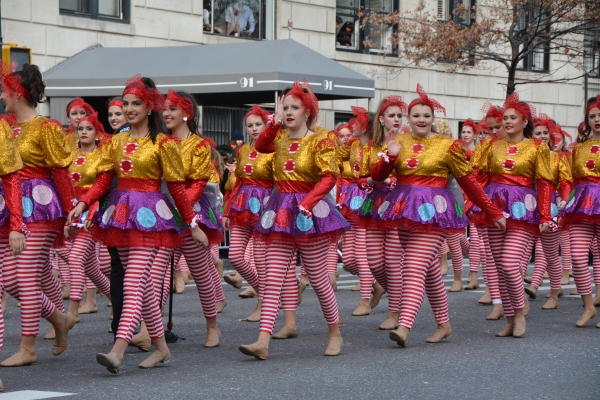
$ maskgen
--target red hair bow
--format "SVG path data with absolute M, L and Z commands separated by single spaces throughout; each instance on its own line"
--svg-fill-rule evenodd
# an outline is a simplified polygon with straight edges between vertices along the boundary
M 472 128 L 474 134 L 475 133 L 477 132 L 477 126 L 471 118 L 468 118 L 462 125 L 463 128 L 467 126 Z
M 9 93 L 15 93 L 15 92 L 19 94 L 29 101 L 33 101 L 31 95 L 22 85 L 22 81 L 21 77 L 17 75 L 12 73 L 10 66 L 6 61 L 2 61 L 2 68 L 0 76 L 0 84 L 2 87 L 2 92 Z
M 141 76 L 138 74 L 127 80 L 125 89 L 124 90 L 122 96 L 128 94 L 132 94 L 145 103 L 146 107 L 155 112 L 161 112 L 164 108 L 164 97 L 156 88 L 146 88 Z
M 98 114 L 99 113 L 95 112 L 90 115 L 88 115 L 80 119 L 78 126 L 82 123 L 80 122 L 86 121 L 93 125 L 96 131 L 97 137 L 102 140 L 105 136 L 106 134 L 104 130 L 103 124 L 98 120 Z
M 67 108 L 66 112 L 67 116 L 68 116 L 71 110 L 75 108 L 80 108 L 84 110 L 86 114 L 86 115 L 90 115 L 94 113 L 95 111 L 93 107 L 84 101 L 84 99 L 80 97 L 76 97 L 70 104 Z
M 446 110 L 438 101 L 434 99 L 429 97 L 420 84 L 417 84 L 416 91 L 420 98 L 413 100 L 410 104 L 408 108 L 409 113 L 414 106 L 419 104 L 429 106 L 433 111 L 437 111 L 442 112 L 446 117 Z
M 259 106 L 255 104 L 249 111 L 244 118 L 244 123 L 248 117 L 252 115 L 256 115 L 256 116 L 260 117 L 264 124 L 268 123 L 268 118 L 270 113 L 263 109 Z
M 318 101 L 311 86 L 309 84 L 305 78 L 302 83 L 296 81 L 294 82 L 290 91 L 286 96 L 291 96 L 296 98 L 301 101 L 308 111 L 310 118 L 315 119 L 317 115 L 319 110 Z M 304 87 L 308 89 L 308 93 L 304 91 Z
M 408 108 L 407 104 L 403 100 L 401 96 L 389 96 L 385 98 L 384 97 L 384 102 L 380 109 L 379 116 L 383 115 L 383 114 L 387 108 L 393 105 L 400 107 L 402 114 L 402 115 L 406 115 L 408 112 Z
M 171 107 L 175 107 L 181 109 L 185 117 L 189 118 L 193 118 L 195 114 L 194 111 L 194 105 L 192 101 L 188 98 L 179 95 L 175 90 L 169 89 L 166 98 L 165 104 L 165 108 Z
M 519 100 L 519 96 L 517 92 L 513 92 L 505 101 L 503 105 L 503 112 L 510 108 L 515 109 L 515 111 L 528 121 L 532 121 L 536 116 L 536 108 L 526 103 Z
M 367 110 L 363 107 L 351 106 L 352 113 L 355 117 L 354 122 L 351 129 L 352 131 L 358 125 L 358 132 L 363 132 L 368 131 L 369 127 L 369 123 L 371 119 L 369 115 Z
M 109 104 L 108 108 L 115 106 L 119 107 L 119 108 L 123 109 L 123 102 L 121 100 L 113 99 Z
M 484 120 L 488 118 L 492 118 L 496 121 L 494 122 L 500 123 L 503 117 L 503 111 L 488 101 L 486 101 L 482 107 L 481 112 L 485 113 L 485 115 Z
M 589 112 L 592 110 L 590 109 L 596 108 L 600 109 L 600 96 L 599 94 L 596 98 L 596 101 L 589 106 L 586 110 L 586 120 L 587 120 Z

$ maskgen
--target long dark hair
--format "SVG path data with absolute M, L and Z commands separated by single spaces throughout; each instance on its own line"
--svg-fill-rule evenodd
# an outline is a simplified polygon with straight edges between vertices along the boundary
M 38 103 L 44 102 L 44 97 L 45 84 L 43 81 L 42 75 L 37 65 L 25 63 L 23 66 L 21 71 L 14 72 L 10 75 L 21 77 L 21 84 L 26 91 L 30 94 L 32 100 L 30 102 L 32 107 L 36 107 Z
M 200 115 L 198 111 L 198 104 L 192 95 L 184 91 L 180 91 L 176 93 L 181 97 L 187 98 L 192 102 L 193 106 L 193 111 L 194 113 L 192 118 L 190 118 L 186 121 L 188 129 L 194 134 L 199 134 L 200 120 L 199 122 Z
M 592 104 L 596 103 L 597 97 L 592 97 L 587 100 L 586 103 L 584 115 L 584 126 L 577 138 L 577 142 L 582 143 L 586 141 L 590 138 L 592 131 L 590 124 L 589 126 L 588 114 L 589 114 L 587 110 Z

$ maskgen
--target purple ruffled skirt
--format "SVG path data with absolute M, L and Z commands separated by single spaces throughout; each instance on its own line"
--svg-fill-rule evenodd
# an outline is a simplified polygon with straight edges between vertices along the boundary
M 272 188 L 267 188 L 255 185 L 242 185 L 233 201 L 231 209 L 239 213 L 246 211 L 255 216 L 261 216 L 264 207 L 269 200 Z
M 200 217 L 199 224 L 209 229 L 224 230 L 221 222 L 222 218 L 220 211 L 215 210 L 211 205 L 209 200 L 207 196 L 203 194 L 193 206 L 193 210 L 196 215 Z
M 522 221 L 531 224 L 538 225 L 540 220 L 537 205 L 537 194 L 533 189 L 520 186 L 492 183 L 483 190 L 489 198 L 498 208 L 502 210 L 505 218 L 509 218 L 518 221 Z M 481 209 L 474 205 L 472 211 L 482 213 Z
M 5 199 L 5 193 L 2 185 L 0 183 L 0 227 L 3 227 L 9 219 L 9 212 Z
M 66 217 L 64 210 L 59 198 L 57 190 L 53 181 L 47 178 L 34 178 L 21 181 L 22 195 L 23 221 L 26 223 L 31 223 L 39 221 L 52 221 Z
M 359 188 L 357 184 L 354 182 L 348 185 L 343 185 L 340 192 L 340 205 L 345 206 L 349 209 L 353 211 L 357 212 L 361 209 L 367 195 L 366 191 Z
M 579 214 L 593 216 L 600 215 L 600 185 L 591 183 L 583 183 L 575 186 L 568 199 L 567 204 L 564 210 L 565 214 Z

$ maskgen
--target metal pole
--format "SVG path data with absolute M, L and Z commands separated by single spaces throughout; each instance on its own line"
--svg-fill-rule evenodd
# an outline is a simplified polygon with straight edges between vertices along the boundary
M 1 46 L 3 42 L 1 21 L 1 0 L 0 1 L 0 46 Z

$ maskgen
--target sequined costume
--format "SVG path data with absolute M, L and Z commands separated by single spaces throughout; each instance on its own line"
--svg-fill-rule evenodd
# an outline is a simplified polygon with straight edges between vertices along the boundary
M 364 147 L 359 140 L 354 140 L 350 146 L 344 146 L 340 148 L 340 153 L 343 158 L 342 183 L 338 201 L 342 214 L 347 221 L 353 220 L 355 224 L 358 219 L 358 212 L 361 208 L 367 192 L 358 188 L 358 179 L 360 175 L 365 145 Z

